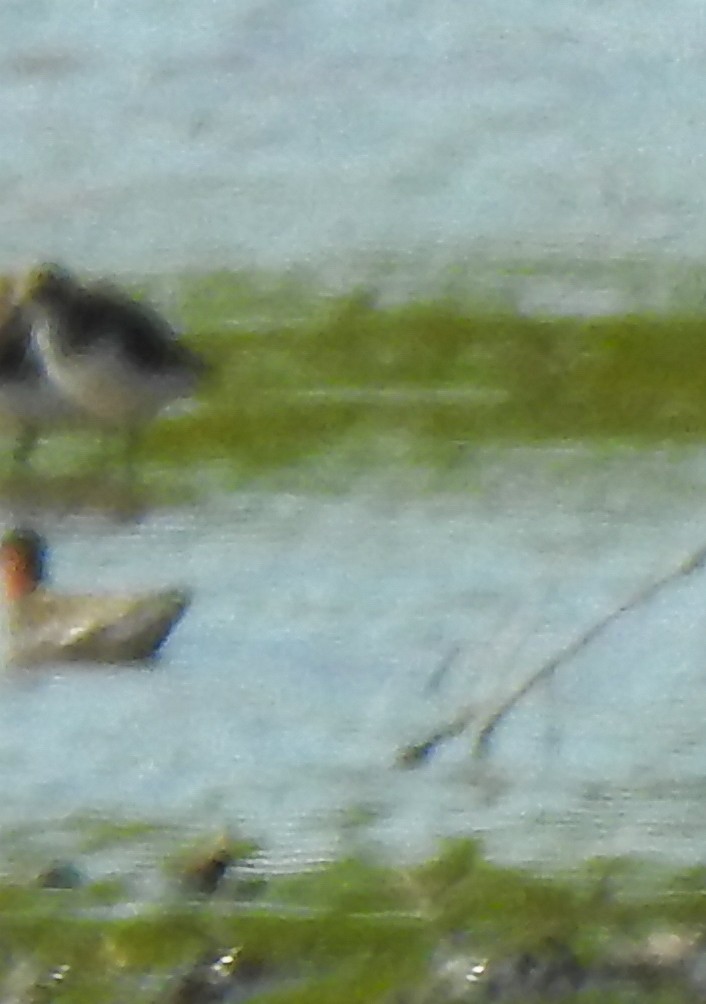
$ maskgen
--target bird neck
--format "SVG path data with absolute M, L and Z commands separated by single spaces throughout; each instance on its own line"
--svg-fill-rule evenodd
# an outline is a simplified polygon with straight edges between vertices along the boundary
M 8 548 L 3 555 L 2 575 L 4 579 L 5 593 L 8 601 L 15 602 L 32 593 L 40 583 L 26 557 L 18 549 Z

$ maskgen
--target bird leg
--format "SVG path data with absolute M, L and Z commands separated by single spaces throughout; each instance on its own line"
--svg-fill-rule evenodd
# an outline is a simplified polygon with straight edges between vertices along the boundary
M 18 467 L 25 469 L 29 464 L 31 456 L 36 446 L 38 438 L 38 433 L 35 427 L 29 424 L 22 425 L 13 452 L 13 463 Z

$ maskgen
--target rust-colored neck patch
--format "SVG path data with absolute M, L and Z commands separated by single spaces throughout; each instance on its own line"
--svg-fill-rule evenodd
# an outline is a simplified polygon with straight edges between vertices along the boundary
M 34 568 L 26 553 L 20 547 L 5 543 L 0 552 L 6 597 L 9 601 L 14 602 L 34 591 L 38 584 Z

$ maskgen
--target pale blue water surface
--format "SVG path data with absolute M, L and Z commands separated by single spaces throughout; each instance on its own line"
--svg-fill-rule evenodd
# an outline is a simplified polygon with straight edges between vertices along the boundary
M 180 824 L 208 833 L 239 828 L 261 840 L 278 863 L 315 860 L 339 850 L 347 819 L 361 811 L 369 822 L 360 839 L 380 852 L 413 858 L 431 852 L 444 835 L 476 834 L 498 858 L 556 865 L 594 854 L 643 854 L 678 861 L 702 860 L 706 761 L 706 571 L 678 580 L 614 625 L 521 702 L 496 733 L 485 761 L 469 756 L 475 729 L 447 744 L 429 764 L 409 773 L 395 767 L 396 753 L 475 701 L 479 722 L 552 654 L 646 584 L 674 568 L 705 541 L 706 459 L 701 451 L 593 456 L 588 452 L 546 449 L 482 453 L 446 487 L 430 483 L 422 471 L 366 481 L 348 493 L 250 491 L 149 517 L 143 524 L 116 526 L 99 517 L 44 518 L 54 549 L 55 580 L 66 589 L 144 587 L 182 582 L 194 588 L 194 604 L 153 669 L 61 669 L 6 675 L 0 690 L 0 831 L 41 821 L 41 833 L 82 814 Z
M 200 5 L 179 0 L 73 0 L 70 11 L 60 0 L 8 0 L 0 8 L 0 268 L 48 257 L 95 269 L 141 273 L 211 267 L 283 268 L 304 263 L 344 281 L 354 271 L 379 278 L 381 256 L 428 277 L 450 265 L 514 258 L 611 261 L 622 258 L 662 263 L 704 259 L 703 179 L 706 138 L 701 123 L 706 91 L 706 11 L 700 0 L 677 0 L 668 6 L 642 0 L 279 0 L 214 0 Z M 520 289 L 518 298 L 531 309 L 552 304 L 586 310 L 618 309 L 632 293 L 611 278 Z M 656 267 L 641 295 L 660 305 L 664 273 Z

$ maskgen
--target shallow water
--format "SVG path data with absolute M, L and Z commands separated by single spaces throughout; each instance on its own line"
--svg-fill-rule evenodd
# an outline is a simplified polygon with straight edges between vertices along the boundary
M 466 258 L 588 259 L 601 261 L 657 259 L 638 292 L 651 305 L 661 305 L 665 262 L 704 258 L 701 187 L 705 137 L 700 125 L 706 78 L 703 6 L 695 0 L 677 0 L 668 8 L 656 3 L 530 0 L 342 2 L 267 0 L 196 5 L 177 0 L 143 3 L 76 0 L 69 16 L 60 0 L 10 0 L 0 8 L 0 132 L 6 139 L 0 154 L 0 268 L 43 257 L 64 259 L 80 267 L 138 272 L 220 267 L 275 268 L 308 262 L 336 277 L 356 269 L 377 283 L 385 277 L 384 259 L 396 259 L 419 280 L 455 264 L 467 282 Z M 623 309 L 635 291 L 625 277 L 533 281 L 524 276 L 516 295 L 528 310 L 556 306 L 584 312 Z
M 195 588 L 195 604 L 152 669 L 62 670 L 6 675 L 0 702 L 1 825 L 5 832 L 40 822 L 45 837 L 68 817 L 93 814 L 183 823 L 205 832 L 239 828 L 265 842 L 269 856 L 281 865 L 313 860 L 353 843 L 412 858 L 433 849 L 439 837 L 458 833 L 483 835 L 490 853 L 502 859 L 558 864 L 593 854 L 649 854 L 683 862 L 701 859 L 704 821 L 706 572 L 675 582 L 645 606 L 629 613 L 522 702 L 497 731 L 485 761 L 468 756 L 474 731 L 445 745 L 430 763 L 407 773 L 394 766 L 396 753 L 475 700 L 481 717 L 548 657 L 645 584 L 675 567 L 706 540 L 702 503 L 706 482 L 706 455 L 701 451 L 643 452 L 550 448 L 479 451 L 445 486 L 414 470 L 369 478 L 345 493 L 276 490 L 246 491 L 183 509 L 156 513 L 140 524 L 117 526 L 99 517 L 45 518 L 44 527 L 55 546 L 55 578 L 64 588 L 145 587 L 184 582 Z

